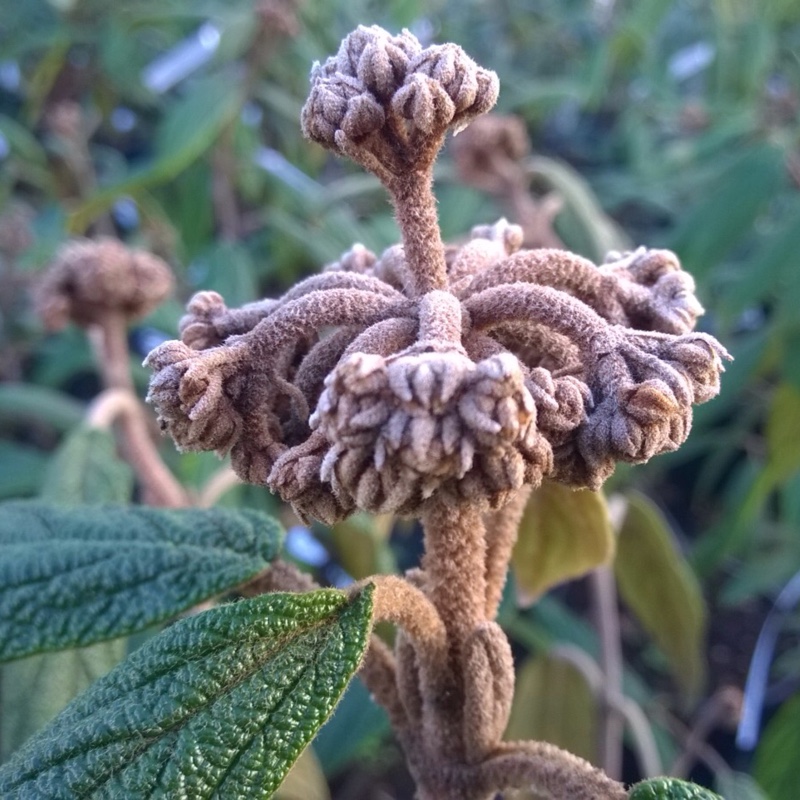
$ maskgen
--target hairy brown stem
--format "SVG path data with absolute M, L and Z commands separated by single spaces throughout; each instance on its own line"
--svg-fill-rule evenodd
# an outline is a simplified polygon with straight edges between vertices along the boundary
M 497 614 L 507 577 L 509 562 L 517 537 L 520 522 L 531 491 L 531 486 L 525 486 L 516 492 L 505 506 L 485 515 L 487 548 L 486 567 L 486 619 L 494 619 Z
M 144 490 L 144 500 L 146 504 L 163 507 L 184 507 L 190 505 L 187 493 L 161 459 L 151 438 L 143 409 L 137 400 L 120 407 L 119 420 L 125 456 L 133 467 Z M 98 360 L 103 382 L 106 388 L 121 390 L 129 394 L 133 400 L 136 396 L 129 368 L 129 356 L 126 321 L 122 313 L 109 311 L 97 328 Z
M 422 567 L 426 577 L 426 591 L 441 615 L 448 633 L 451 651 L 457 651 L 477 626 L 485 620 L 486 576 L 485 572 L 486 554 L 485 530 L 482 515 L 476 506 L 455 498 L 442 495 L 426 506 L 421 518 L 425 533 L 425 554 L 422 561 Z
M 413 170 L 401 177 L 396 177 L 389 182 L 388 187 L 392 198 L 403 240 L 406 260 L 414 285 L 406 287 L 408 297 L 416 298 L 434 290 L 443 290 L 447 288 L 447 275 L 444 246 L 438 224 L 436 201 L 432 191 L 432 174 L 430 170 Z

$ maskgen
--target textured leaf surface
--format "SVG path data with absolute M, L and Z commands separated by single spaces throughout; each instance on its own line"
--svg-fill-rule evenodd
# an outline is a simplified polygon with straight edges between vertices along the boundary
M 368 642 L 372 612 L 372 591 L 369 587 L 351 599 L 334 589 L 300 595 L 272 594 L 213 609 L 180 621 L 151 641 L 77 699 L 0 772 L 0 796 L 45 797 L 54 800 L 81 798 L 164 798 L 192 800 L 207 798 L 269 798 L 320 726 L 325 722 L 359 665 Z
M 574 491 L 558 483 L 544 484 L 532 493 L 521 522 L 518 539 L 512 557 L 511 564 L 518 589 L 518 599 L 521 605 L 530 605 L 542 594 L 558 583 L 578 577 L 613 558 L 615 541 L 603 493 L 586 490 Z
M 112 502 L 110 503 L 124 503 L 130 500 L 133 487 L 133 473 L 129 466 L 117 457 L 115 440 L 109 431 L 81 425 L 76 428 L 60 446 L 47 468 L 41 491 L 41 498 L 54 503 L 69 504 Z
M 255 511 L 205 510 L 172 510 L 107 506 L 65 509 L 37 503 L 6 503 L 0 510 L 0 661 L 31 654 L 88 644 L 125 635 L 167 619 L 209 597 L 236 586 L 263 570 L 279 551 L 281 535 L 277 522 Z
M 706 623 L 706 609 L 700 586 L 694 574 L 678 549 L 674 538 L 660 510 L 645 496 L 633 492 L 628 496 L 627 510 L 618 536 L 615 569 L 620 594 L 641 624 L 668 658 L 671 669 L 685 691 L 692 694 L 699 690 L 704 678 L 705 668 L 703 645 Z
M 796 694 L 785 703 L 767 725 L 757 749 L 754 766 L 754 775 L 767 796 L 772 800 L 796 800 L 800 783 L 798 772 L 798 754 L 800 754 L 800 694 Z
M 696 784 L 674 778 L 660 777 L 644 781 L 634 786 L 629 793 L 629 800 L 723 800 L 717 794 Z

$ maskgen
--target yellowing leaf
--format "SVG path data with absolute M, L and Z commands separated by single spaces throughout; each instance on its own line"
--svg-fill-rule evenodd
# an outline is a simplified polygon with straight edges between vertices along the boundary
M 396 572 L 396 566 L 387 543 L 394 518 L 390 515 L 373 516 L 363 513 L 358 513 L 331 527 L 331 535 L 334 547 L 341 564 L 347 573 L 357 580 L 376 574 L 390 574 Z
M 575 491 L 559 484 L 548 483 L 533 492 L 524 513 L 511 563 L 518 591 L 518 600 L 521 605 L 530 605 L 541 595 L 557 584 L 583 575 L 613 558 L 615 543 L 604 494 L 584 489 Z
M 645 629 L 668 658 L 671 671 L 684 690 L 691 696 L 701 689 L 705 674 L 703 647 L 706 624 L 706 608 L 697 578 L 679 551 L 672 533 L 663 515 L 653 502 L 641 494 L 631 493 L 628 497 L 627 508 L 618 537 L 615 570 L 620 595 Z
M 784 383 L 777 388 L 773 396 L 772 403 L 766 427 L 766 435 L 768 451 L 768 465 L 767 470 L 770 474 L 774 485 L 783 481 L 800 468 L 800 448 L 797 443 L 800 439 L 800 389 L 788 383 Z
M 597 705 L 590 688 L 581 672 L 573 664 L 545 655 L 530 658 L 519 671 L 510 719 L 505 738 L 509 740 L 531 739 L 550 742 L 590 761 L 597 761 Z
M 294 764 L 274 796 L 274 800 L 330 800 L 330 791 L 322 769 L 313 749 L 310 747 L 305 750 Z

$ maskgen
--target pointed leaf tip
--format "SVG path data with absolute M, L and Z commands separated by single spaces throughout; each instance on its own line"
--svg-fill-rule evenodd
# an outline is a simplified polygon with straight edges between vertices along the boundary
M 332 589 L 303 594 L 273 594 L 218 607 L 180 621 L 142 647 L 106 677 L 98 680 L 0 770 L 0 796 L 60 798 L 91 797 L 181 798 L 195 800 L 216 797 L 269 798 L 332 711 L 364 657 L 372 622 L 372 586 L 351 597 Z

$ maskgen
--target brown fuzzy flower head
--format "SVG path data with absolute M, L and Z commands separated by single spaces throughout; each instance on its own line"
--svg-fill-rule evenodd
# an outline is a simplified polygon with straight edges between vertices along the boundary
M 530 154 L 530 143 L 524 121 L 520 117 L 490 114 L 476 120 L 463 134 L 453 140 L 452 149 L 455 164 L 462 181 L 469 184 L 493 193 L 502 193 L 508 191 L 509 181 L 520 180 L 521 161 Z
M 373 171 L 385 170 L 396 175 L 412 167 L 431 163 L 448 128 L 458 132 L 477 116 L 489 110 L 496 101 L 499 83 L 495 74 L 479 67 L 456 44 L 434 45 L 424 48 L 408 30 L 394 37 L 377 26 L 361 26 L 343 41 L 337 54 L 312 69 L 312 90 L 302 112 L 303 131 L 307 137 L 340 154 L 349 156 Z
M 243 480 L 269 486 L 304 517 L 333 522 L 356 510 L 414 515 L 443 494 L 466 499 L 484 509 L 500 506 L 515 489 L 548 480 L 597 489 L 620 461 L 637 463 L 679 447 L 690 431 L 692 406 L 716 395 L 726 350 L 710 336 L 691 332 L 702 309 L 694 295 L 694 284 L 671 252 L 645 249 L 611 256 L 602 266 L 560 249 L 521 249 L 522 231 L 504 220 L 474 229 L 469 241 L 447 246 L 430 233 L 434 199 L 390 172 L 413 155 L 404 149 L 416 136 L 421 148 L 438 147 L 445 127 L 461 124 L 495 97 L 492 79 L 452 45 L 423 49 L 409 33 L 393 36 L 375 28 L 360 28 L 343 42 L 338 55 L 313 71 L 311 96 L 304 111 L 305 130 L 331 148 L 379 168 L 395 201 L 404 241 L 377 256 L 358 244 L 318 275 L 298 283 L 282 297 L 229 310 L 216 292 L 201 292 L 193 298 L 181 323 L 182 340 L 159 345 L 145 361 L 154 371 L 149 395 L 163 427 L 182 449 L 230 452 L 233 466 Z M 420 278 L 432 262 L 441 268 L 435 287 Z
M 70 320 L 83 327 L 96 324 L 109 313 L 121 314 L 128 319 L 134 319 L 145 315 L 158 306 L 170 293 L 174 283 L 171 271 L 167 264 L 157 257 L 144 251 L 132 250 L 117 240 L 108 237 L 95 240 L 73 240 L 60 248 L 53 262 L 45 273 L 37 291 L 37 307 L 46 326 L 52 330 L 64 327 Z

